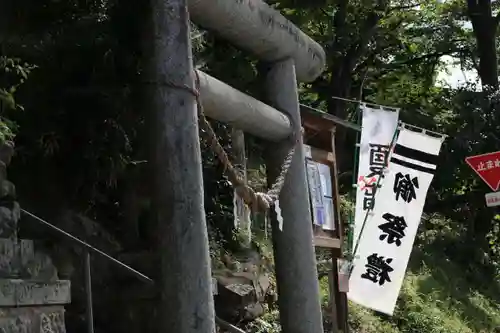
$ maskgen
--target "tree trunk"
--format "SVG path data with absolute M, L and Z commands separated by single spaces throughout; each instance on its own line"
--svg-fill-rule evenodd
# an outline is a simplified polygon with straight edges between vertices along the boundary
M 491 0 L 467 0 L 468 12 L 473 28 L 474 34 L 476 38 L 479 61 L 479 74 L 484 90 L 495 90 L 499 87 L 497 58 L 496 49 L 496 32 L 498 25 L 499 17 L 492 17 Z
M 353 81 L 354 71 L 358 62 L 366 52 L 369 42 L 373 37 L 377 29 L 378 23 L 382 17 L 383 13 L 387 11 L 389 3 L 384 0 L 378 0 L 371 13 L 369 13 L 361 24 L 360 32 L 353 40 L 351 36 L 353 28 L 348 21 L 348 10 L 347 1 L 339 1 L 334 19 L 334 23 L 336 34 L 335 41 L 333 46 L 334 54 L 334 65 L 331 72 L 329 96 L 328 101 L 328 113 L 338 116 L 342 119 L 346 119 L 348 116 L 347 102 L 341 99 L 349 99 Z M 340 170 L 347 170 L 349 161 L 346 157 L 352 155 L 348 152 L 353 151 L 353 147 L 345 147 L 347 131 L 344 127 L 339 127 L 336 132 L 336 140 L 337 162 Z

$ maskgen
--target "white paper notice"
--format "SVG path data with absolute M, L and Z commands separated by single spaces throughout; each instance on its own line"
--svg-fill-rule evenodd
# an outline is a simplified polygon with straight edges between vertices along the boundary
M 309 188 L 313 213 L 313 223 L 320 226 L 324 225 L 324 212 L 323 199 L 321 185 L 318 163 L 314 162 L 308 159 L 306 162 Z

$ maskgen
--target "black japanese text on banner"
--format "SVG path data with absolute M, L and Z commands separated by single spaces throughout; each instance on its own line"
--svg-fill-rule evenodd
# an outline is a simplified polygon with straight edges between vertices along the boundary
M 390 160 L 389 167 L 384 180 L 384 184 L 377 193 L 377 204 L 374 208 L 372 218 L 366 225 L 361 235 L 350 279 L 350 290 L 348 294 L 349 299 L 359 304 L 383 313 L 392 315 L 397 300 L 422 214 L 428 189 L 435 173 L 438 155 L 444 138 L 437 138 L 403 128 L 400 132 Z
M 373 108 L 361 103 L 360 107 L 362 112 L 362 129 L 359 147 L 359 163 L 356 195 L 355 218 L 353 234 L 354 242 L 357 242 L 359 234 L 366 216 L 368 210 L 373 209 L 375 202 L 375 196 L 376 186 L 384 168 L 387 163 L 387 159 L 390 144 L 393 138 L 398 125 L 399 110 L 385 109 L 383 107 Z M 370 223 L 371 215 L 367 217 L 367 223 Z

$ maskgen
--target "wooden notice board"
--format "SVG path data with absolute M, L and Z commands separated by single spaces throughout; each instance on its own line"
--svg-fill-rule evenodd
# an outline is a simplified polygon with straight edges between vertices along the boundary
M 337 257 L 341 255 L 340 248 L 341 250 L 343 239 L 343 224 L 341 220 L 339 196 L 338 192 L 337 169 L 335 154 L 335 125 L 332 121 L 324 119 L 314 114 L 308 113 L 301 111 L 302 125 L 304 129 L 304 146 L 306 157 L 306 166 L 308 174 L 308 181 L 310 188 L 314 188 L 315 183 L 319 183 L 324 192 L 318 194 L 319 190 L 311 189 L 310 194 L 313 223 L 314 243 L 317 247 L 336 249 Z M 315 180 L 316 177 L 312 175 L 316 166 L 319 170 L 320 181 Z M 322 196 L 319 210 L 315 206 L 315 197 Z M 324 190 L 325 185 L 329 188 Z
M 338 175 L 335 148 L 335 132 L 336 124 L 330 119 L 326 117 L 322 113 L 301 109 L 302 126 L 304 129 L 304 147 L 306 155 L 306 167 L 308 174 L 308 183 L 317 183 L 311 174 L 313 167 L 309 167 L 310 162 L 315 162 L 322 171 L 329 170 L 329 175 L 328 184 L 331 189 L 331 193 L 321 193 L 324 194 L 331 194 L 332 204 L 330 208 L 327 204 L 330 213 L 324 215 L 333 217 L 333 228 L 325 227 L 325 220 L 317 217 L 322 214 L 315 213 L 315 196 L 318 196 L 317 191 L 310 190 L 311 207 L 311 211 L 313 223 L 313 228 L 314 246 L 321 248 L 326 248 L 331 249 L 332 261 L 332 269 L 329 275 L 330 298 L 332 327 L 332 333 L 342 332 L 346 332 L 347 318 L 347 298 L 345 292 L 340 292 L 337 259 L 342 257 L 342 247 L 344 235 L 344 225 L 341 218 L 339 193 L 338 184 Z M 323 176 L 320 182 L 324 184 L 327 177 Z M 318 220 L 324 223 L 319 226 Z M 322 208 L 326 208 L 324 202 Z

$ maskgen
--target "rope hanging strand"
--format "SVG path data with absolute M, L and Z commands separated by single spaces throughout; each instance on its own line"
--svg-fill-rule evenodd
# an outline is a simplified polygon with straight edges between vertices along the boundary
M 385 109 L 386 110 L 395 111 L 401 109 L 398 107 L 383 105 L 367 101 L 352 99 L 345 98 L 336 96 L 330 96 L 331 99 L 339 100 L 352 103 L 379 108 Z
M 255 212 L 266 212 L 274 203 L 278 198 L 283 187 L 288 170 L 291 164 L 296 147 L 299 141 L 298 135 L 294 134 L 294 144 L 286 156 L 282 165 L 278 176 L 267 192 L 257 192 L 247 185 L 239 172 L 232 164 L 227 153 L 221 144 L 212 126 L 205 116 L 199 93 L 200 79 L 197 71 L 195 70 L 195 79 L 196 89 L 188 89 L 196 98 L 199 121 L 200 126 L 205 133 L 210 146 L 213 151 L 217 156 L 224 167 L 229 180 L 237 193 L 250 208 Z

